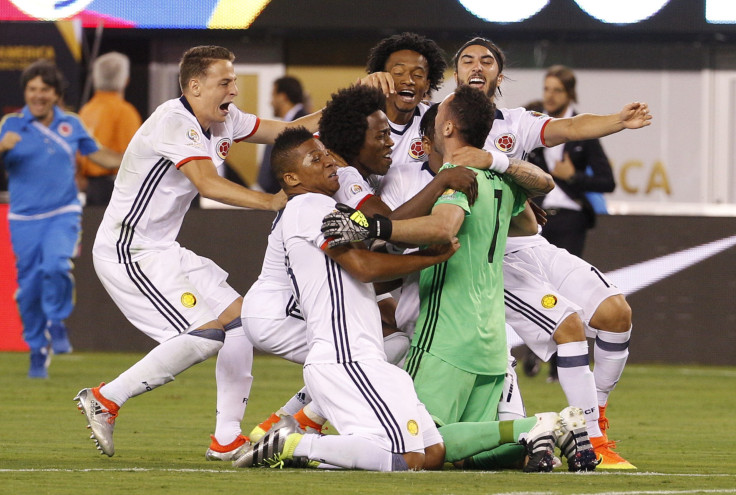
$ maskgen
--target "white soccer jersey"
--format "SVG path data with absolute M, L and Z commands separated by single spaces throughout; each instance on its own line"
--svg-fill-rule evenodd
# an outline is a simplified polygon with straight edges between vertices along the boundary
M 380 313 L 375 301 L 375 294 L 372 284 L 361 283 L 348 274 L 333 260 L 322 251 L 327 243 L 321 231 L 322 220 L 325 215 L 334 210 L 335 202 L 331 197 L 313 193 L 308 193 L 294 197 L 288 202 L 277 228 L 282 229 L 288 274 L 293 285 L 293 289 L 307 323 L 307 339 L 310 349 L 305 365 L 316 363 L 347 363 L 375 359 L 386 360 L 383 345 Z
M 511 109 L 500 108 L 496 110 L 493 126 L 486 140 L 484 148 L 489 151 L 501 151 L 510 158 L 515 158 L 525 160 L 529 152 L 537 148 L 545 146 L 543 136 L 544 128 L 552 118 L 547 115 L 536 112 L 528 111 L 521 107 Z M 520 236 L 508 237 L 505 252 L 509 253 L 525 247 L 546 243 L 547 242 L 539 233 L 532 236 Z
M 104 260 L 128 263 L 139 260 L 149 252 L 162 250 L 173 246 L 190 203 L 197 193 L 195 186 L 178 169 L 187 162 L 200 159 L 211 159 L 221 174 L 224 170 L 224 160 L 233 142 L 247 138 L 257 130 L 260 120 L 254 115 L 246 114 L 233 105 L 224 123 L 213 123 L 208 132 L 202 130 L 185 97 L 164 102 L 141 127 L 134 136 L 126 151 L 117 176 L 113 194 L 97 234 L 93 251 L 94 255 Z
M 346 204 L 358 210 L 363 203 L 374 194 L 374 186 L 364 179 L 358 170 L 350 165 L 345 167 L 338 167 L 337 171 L 340 188 L 333 196 L 334 201 Z
M 420 132 L 420 125 L 421 119 L 429 106 L 421 102 L 416 108 L 413 117 L 407 124 L 403 125 L 395 124 L 389 121 L 389 125 L 391 130 L 391 139 L 395 142 L 392 151 L 392 167 L 407 164 L 416 164 L 421 165 L 427 158 L 426 152 L 423 150 Z

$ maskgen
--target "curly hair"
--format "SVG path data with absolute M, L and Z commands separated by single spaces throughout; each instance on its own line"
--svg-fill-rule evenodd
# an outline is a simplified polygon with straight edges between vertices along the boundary
M 469 145 L 482 149 L 492 126 L 495 113 L 495 107 L 488 97 L 480 90 L 463 84 L 454 91 L 454 98 L 447 103 L 449 112 L 454 118 L 455 124 L 460 134 Z
M 406 32 L 383 39 L 371 49 L 367 63 L 366 70 L 368 74 L 385 71 L 386 63 L 391 54 L 401 50 L 412 50 L 422 55 L 427 61 L 429 70 L 428 79 L 431 89 L 438 90 L 444 78 L 444 72 L 447 66 L 443 51 L 434 41 L 418 34 Z
M 314 138 L 313 134 L 305 128 L 301 126 L 287 128 L 276 137 L 271 154 L 271 168 L 280 185 L 284 188 L 283 175 L 287 172 L 292 171 L 292 164 L 291 156 L 294 150 L 303 143 Z
M 353 163 L 363 145 L 368 127 L 367 117 L 379 110 L 386 112 L 386 100 L 384 94 L 377 88 L 359 85 L 340 90 L 332 95 L 331 99 L 323 109 L 319 125 L 320 138 L 326 147 L 339 155 L 349 164 Z

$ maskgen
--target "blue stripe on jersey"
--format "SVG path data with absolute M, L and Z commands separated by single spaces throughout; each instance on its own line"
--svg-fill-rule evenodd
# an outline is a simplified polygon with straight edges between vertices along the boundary
M 135 228 L 142 217 L 158 185 L 167 171 L 174 163 L 162 157 L 149 172 L 147 176 L 144 180 L 129 211 L 123 220 L 119 237 L 116 246 L 119 263 L 131 263 L 130 247 L 134 234 Z
M 327 277 L 330 293 L 332 313 L 331 314 L 333 337 L 335 343 L 336 357 L 337 363 L 349 362 L 352 361 L 345 312 L 345 306 L 341 267 L 336 262 L 326 255 L 324 255 L 326 265 Z
M 387 405 L 373 386 L 365 373 L 357 362 L 342 363 L 349 376 L 374 412 L 391 443 L 392 453 L 401 454 L 406 452 L 400 426 Z
M 507 290 L 504 290 L 505 302 L 507 307 L 519 313 L 551 335 L 552 335 L 556 327 L 556 322 L 532 306 L 522 300 Z
M 126 270 L 131 280 L 139 290 L 151 303 L 158 312 L 180 333 L 184 331 L 189 327 L 189 323 L 186 319 L 156 288 L 150 280 L 143 272 L 138 263 L 125 263 Z

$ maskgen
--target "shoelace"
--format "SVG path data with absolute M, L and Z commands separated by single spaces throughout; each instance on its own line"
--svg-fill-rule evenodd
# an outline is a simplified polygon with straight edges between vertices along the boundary
M 284 461 L 281 457 L 281 453 L 277 453 L 271 458 L 265 459 L 264 461 L 270 468 L 275 469 L 283 469 L 284 465 Z

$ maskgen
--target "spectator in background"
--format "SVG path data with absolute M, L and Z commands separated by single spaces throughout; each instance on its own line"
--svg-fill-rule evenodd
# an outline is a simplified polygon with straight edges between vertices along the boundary
M 547 223 L 542 231 L 542 236 L 555 246 L 565 249 L 575 256 L 582 257 L 587 230 L 595 225 L 596 211 L 586 193 L 600 193 L 613 191 L 615 187 L 612 169 L 598 138 L 581 141 L 572 141 L 552 147 L 534 150 L 529 156 L 530 161 L 553 175 L 557 187 L 549 194 L 537 202 L 547 211 Z M 577 103 L 576 86 L 576 79 L 572 70 L 562 65 L 556 65 L 549 68 L 545 77 L 542 105 L 545 113 L 556 118 L 568 118 L 577 115 L 572 104 Z M 550 368 L 549 381 L 557 380 L 557 354 L 550 358 Z M 528 354 L 529 360 L 525 362 L 525 371 L 533 370 L 534 355 Z
M 548 212 L 547 221 L 542 234 L 548 241 L 558 247 L 568 250 L 571 254 L 582 257 L 587 230 L 595 225 L 595 211 L 586 195 L 589 192 L 612 192 L 616 186 L 611 167 L 598 139 L 590 139 L 581 141 L 570 141 L 562 145 L 535 150 L 530 155 L 529 160 L 548 172 L 554 177 L 557 187 L 543 199 L 541 206 Z M 572 117 L 576 114 L 573 104 L 577 102 L 576 87 L 576 79 L 572 70 L 562 65 L 549 67 L 545 77 L 543 103 L 545 113 L 556 118 Z
M 90 133 L 103 145 L 116 152 L 123 153 L 142 122 L 141 117 L 135 107 L 124 99 L 124 92 L 129 80 L 130 61 L 126 55 L 116 52 L 110 52 L 96 59 L 93 66 L 93 84 L 95 92 L 92 98 L 80 110 L 79 115 Z M 86 191 L 86 205 L 106 206 L 110 201 L 117 169 L 107 169 L 96 164 L 88 158 L 81 156 L 78 160 L 78 169 L 81 180 L 80 187 Z
M 74 282 L 71 274 L 72 262 L 79 242 L 81 211 L 75 179 L 75 155 L 78 151 L 102 166 L 113 169 L 118 167 L 122 156 L 99 145 L 87 132 L 77 115 L 62 110 L 59 106 L 65 83 L 63 75 L 51 61 L 39 60 L 25 69 L 20 77 L 26 105 L 17 113 L 7 114 L 0 123 L 0 151 L 7 171 L 10 197 L 9 221 L 12 245 L 16 259 L 18 287 L 16 298 L 23 325 L 23 336 L 31 351 L 29 378 L 46 378 L 49 359 L 49 339 L 54 354 L 72 352 L 64 321 L 71 313 L 74 303 Z
M 303 88 L 299 80 L 290 76 L 284 76 L 274 81 L 271 102 L 274 112 L 274 116 L 286 122 L 290 122 L 307 114 L 306 110 L 304 106 L 305 98 Z M 268 145 L 265 149 L 257 180 L 259 187 L 264 191 L 270 193 L 277 193 L 281 188 L 274 176 L 271 167 L 271 156 L 272 146 Z

